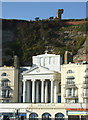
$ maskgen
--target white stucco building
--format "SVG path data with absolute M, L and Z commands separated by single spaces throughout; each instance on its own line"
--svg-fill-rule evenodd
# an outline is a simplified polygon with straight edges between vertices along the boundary
M 46 53 L 41 55 L 34 56 L 32 57 L 33 67 L 35 65 L 44 67 L 49 69 L 50 70 L 56 71 L 60 73 L 61 71 L 62 57 L 59 55 L 52 54 L 48 54 L 46 50 Z
M 81 120 L 88 119 L 88 64 L 80 63 L 81 64 L 77 63 L 78 64 L 73 63 L 65 64 L 61 65 L 62 61 L 60 56 L 58 55 L 45 53 L 45 54 L 32 57 L 33 61 L 33 63 L 32 67 L 21 67 L 20 70 L 19 83 L 18 81 L 19 91 L 19 102 L 21 103 L 13 103 L 5 104 L 0 103 L 0 115 L 3 120 L 7 116 L 11 118 L 20 118 L 20 120 L 24 120 L 26 118 L 30 118 L 34 119 L 41 118 L 47 118 L 51 119 L 52 118 L 56 118 L 57 120 L 65 118 L 67 120 L 73 120 L 73 119 L 77 120 Z
M 33 103 L 37 102 L 35 103 L 57 103 L 58 101 L 58 96 L 62 96 L 60 94 L 61 90 L 60 92 L 61 74 L 61 66 L 62 60 L 60 56 L 61 55 L 49 54 L 46 53 L 42 55 L 33 56 L 33 66 L 28 70 L 22 73 L 23 78 L 22 82 L 23 80 L 23 102 Z
M 14 102 L 18 102 L 18 69 L 15 69 L 17 68 L 10 66 L 12 67 L 2 66 L 4 67 L 0 67 L 0 102 L 7 103 L 8 103 L 11 102 L 9 103 Z
M 84 63 L 71 63 L 67 64 L 63 64 L 61 70 L 61 103 L 67 104 L 66 105 L 66 110 L 68 114 L 68 118 L 71 119 L 71 118 L 79 120 L 83 120 L 88 119 L 88 64 Z
M 66 64 L 62 65 L 62 69 L 61 80 L 61 90 L 62 102 L 67 103 L 88 103 L 88 85 L 87 87 L 88 83 L 88 64 L 78 63 L 77 64 L 73 63 L 68 63 L 70 64 Z

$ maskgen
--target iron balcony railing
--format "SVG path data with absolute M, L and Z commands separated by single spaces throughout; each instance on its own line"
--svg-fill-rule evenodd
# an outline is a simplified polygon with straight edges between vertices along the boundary
M 88 84 L 88 81 L 83 81 L 83 84 Z
M 5 98 L 11 98 L 12 96 L 11 95 L 5 96 L 7 95 L 0 95 L 0 99 Z
M 1 86 L 2 91 L 3 90 L 7 90 L 5 89 L 11 90 L 11 87 L 9 86 Z
M 75 82 L 73 81 L 67 81 L 67 85 L 75 85 Z
M 79 96 L 71 93 L 69 94 L 65 94 L 64 97 L 67 98 L 77 98 Z
M 84 92 L 86 93 L 82 93 L 82 97 L 88 97 L 88 92 Z

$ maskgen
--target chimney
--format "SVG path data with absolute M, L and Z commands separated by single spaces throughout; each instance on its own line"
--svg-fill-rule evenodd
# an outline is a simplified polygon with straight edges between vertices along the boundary
M 64 59 L 64 64 L 68 64 L 69 62 L 73 62 L 73 57 L 72 52 L 66 51 L 65 50 Z
M 19 68 L 18 63 L 18 56 L 15 55 L 14 58 L 14 66 L 17 70 L 18 66 Z

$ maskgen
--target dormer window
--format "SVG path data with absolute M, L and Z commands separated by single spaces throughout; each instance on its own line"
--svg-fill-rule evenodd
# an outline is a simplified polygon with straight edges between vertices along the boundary
M 73 71 L 72 70 L 68 70 L 67 73 L 68 74 L 69 73 L 73 73 Z
M 7 76 L 7 74 L 6 73 L 2 73 L 1 77 L 2 76 Z
M 49 64 L 51 64 L 51 57 L 49 57 Z

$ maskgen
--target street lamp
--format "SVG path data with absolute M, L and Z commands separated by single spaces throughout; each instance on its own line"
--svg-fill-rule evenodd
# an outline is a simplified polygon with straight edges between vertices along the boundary
M 26 112 L 27 112 L 31 113 L 30 109 L 29 111 L 27 107 Z
M 20 108 L 19 107 L 16 111 L 17 117 L 19 120 L 19 112 Z

